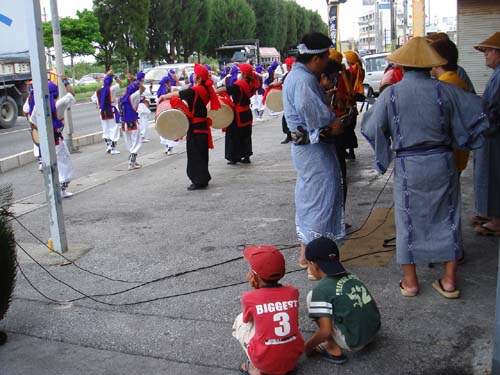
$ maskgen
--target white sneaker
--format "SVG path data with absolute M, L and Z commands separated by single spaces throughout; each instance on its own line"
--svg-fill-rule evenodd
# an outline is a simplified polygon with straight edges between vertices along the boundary
M 151 141 L 150 139 L 144 138 L 142 139 L 142 143 L 147 143 Z
M 43 172 L 43 164 L 39 163 L 38 168 L 39 171 Z
M 114 149 L 112 149 L 110 153 L 112 154 L 110 155 L 114 155 L 122 153 L 118 150 Z
M 68 198 L 74 195 L 73 193 L 66 191 L 68 190 L 63 190 L 61 193 L 62 198 L 65 199 L 63 198 Z
M 130 171 L 134 169 L 134 164 L 133 163 L 129 163 L 128 167 L 128 171 Z
M 106 150 L 106 153 L 111 153 L 112 151 L 112 147 L 110 146 L 108 146 Z
M 142 165 L 136 162 L 133 164 L 133 169 L 138 169 L 142 168 Z

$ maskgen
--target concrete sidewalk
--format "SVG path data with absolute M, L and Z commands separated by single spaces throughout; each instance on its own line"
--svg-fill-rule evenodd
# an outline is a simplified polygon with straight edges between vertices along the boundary
M 215 149 L 210 154 L 211 182 L 207 190 L 187 192 L 189 181 L 185 175 L 186 157 L 181 144 L 176 155 L 166 157 L 156 137 L 141 149 L 138 161 L 146 166 L 139 170 L 126 172 L 126 154 L 121 144 L 122 155 L 106 156 L 102 144 L 87 146 L 84 153 L 72 155 L 77 175 L 69 189 L 78 194 L 63 202 L 70 250 L 66 255 L 85 270 L 128 282 L 111 281 L 78 269 L 47 250 L 14 221 L 17 241 L 55 276 L 87 294 L 107 294 L 138 285 L 136 281 L 146 281 L 239 257 L 245 244 L 273 244 L 285 247 L 296 243 L 294 231 L 294 196 L 295 172 L 290 156 L 290 145 L 281 145 L 281 116 L 255 125 L 253 131 L 254 154 L 251 165 L 227 166 L 224 159 L 224 140 L 220 132 L 216 133 Z M 0 328 L 9 332 L 9 341 L 0 350 L 0 375 L 51 374 L 235 374 L 245 356 L 230 332 L 234 318 L 241 310 L 240 295 L 250 288 L 245 284 L 170 298 L 163 297 L 244 281 L 248 267 L 243 259 L 216 267 L 162 280 L 122 294 L 98 297 L 67 303 L 53 303 L 39 295 L 19 272 L 14 301 Z M 349 266 L 367 285 L 378 302 L 382 315 L 382 329 L 377 339 L 363 351 L 349 356 L 349 361 L 341 366 L 332 365 L 315 358 L 300 360 L 298 374 L 482 374 L 490 368 L 494 317 L 498 239 L 475 236 L 464 221 L 464 238 L 467 258 L 458 275 L 458 285 L 462 292 L 460 300 L 445 300 L 433 290 L 431 283 L 440 276 L 441 268 L 420 267 L 421 294 L 416 298 L 403 298 L 397 288 L 402 273 L 393 258 L 385 267 Z M 0 185 L 9 182 L 15 187 L 16 212 L 22 216 L 18 219 L 45 242 L 48 236 L 48 212 L 44 203 L 43 182 L 34 163 L 0 174 Z M 356 162 L 348 162 L 349 184 L 346 219 L 355 228 L 363 223 L 373 202 L 389 175 L 379 177 L 373 169 L 373 152 L 361 137 Z M 53 279 L 19 250 L 19 263 L 29 280 L 46 295 L 55 300 L 68 300 L 82 296 Z M 301 295 L 301 327 L 307 339 L 315 329 L 304 308 L 306 294 L 314 286 L 303 271 L 288 274 L 282 281 L 300 288 Z M 464 218 L 473 213 L 471 164 L 462 177 Z M 298 248 L 284 249 L 288 270 L 295 270 Z M 392 203 L 392 180 L 376 206 L 389 208 Z M 127 306 L 122 305 L 154 298 L 158 301 Z

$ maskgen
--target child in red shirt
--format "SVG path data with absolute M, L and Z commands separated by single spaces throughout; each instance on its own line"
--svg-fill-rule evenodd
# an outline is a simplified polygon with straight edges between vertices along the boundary
M 248 260 L 250 267 L 247 277 L 250 284 L 255 290 L 242 294 L 242 308 L 243 312 L 238 315 L 233 326 L 233 336 L 238 339 L 249 359 L 240 368 L 240 374 L 261 375 L 280 375 L 288 373 L 294 369 L 299 358 L 304 350 L 304 342 L 298 328 L 299 304 L 299 292 L 297 288 L 290 286 L 283 286 L 277 282 L 285 275 L 285 259 L 278 249 L 272 246 L 264 245 L 247 247 L 242 254 Z

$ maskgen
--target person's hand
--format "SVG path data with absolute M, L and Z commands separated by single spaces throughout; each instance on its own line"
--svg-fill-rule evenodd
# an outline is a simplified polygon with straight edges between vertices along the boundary
M 344 131 L 344 122 L 345 116 L 341 116 L 343 117 L 338 117 L 330 124 L 328 133 L 332 136 L 336 136 L 342 134 Z
M 113 70 L 111 69 L 107 71 L 106 74 L 106 75 L 111 76 L 113 75 Z
M 62 80 L 63 80 L 67 79 L 66 75 L 63 73 L 58 75 L 61 79 Z

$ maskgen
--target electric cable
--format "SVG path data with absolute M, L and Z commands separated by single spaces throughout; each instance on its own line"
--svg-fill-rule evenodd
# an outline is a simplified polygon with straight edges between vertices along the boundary
M 372 204 L 368 214 L 365 220 L 362 225 L 355 230 L 351 231 L 352 232 L 347 233 L 347 235 L 351 235 L 355 233 L 360 231 L 366 224 L 373 211 L 376 204 L 384 191 L 392 176 L 395 169 L 391 169 L 391 171 L 382 188 L 378 194 L 375 200 Z
M 138 305 L 148 303 L 184 296 L 195 294 L 208 291 L 217 290 L 234 286 L 246 284 L 249 281 L 243 281 L 226 284 L 218 286 L 199 289 L 187 292 L 141 300 L 133 302 L 117 303 L 111 303 L 99 300 L 81 291 L 56 277 L 35 259 L 21 246 L 16 241 L 16 244 L 21 250 L 27 254 L 29 258 L 51 276 L 52 278 L 76 292 L 80 294 L 85 298 L 87 298 L 97 303 L 117 307 L 123 306 L 122 307 Z M 27 276 L 22 269 L 18 262 L 18 267 L 30 286 L 43 297 L 52 302 L 60 304 L 70 303 L 84 298 L 79 298 L 75 300 L 57 300 L 50 297 L 45 294 L 38 288 L 34 284 Z M 364 257 L 381 253 L 392 252 L 393 248 L 388 250 L 380 250 L 368 253 L 361 254 L 342 260 L 343 263 Z M 300 268 L 293 270 L 284 273 L 287 274 L 303 271 L 305 269 Z

